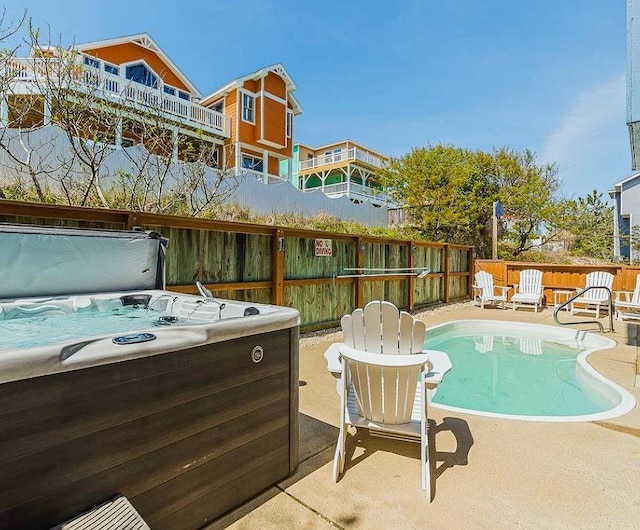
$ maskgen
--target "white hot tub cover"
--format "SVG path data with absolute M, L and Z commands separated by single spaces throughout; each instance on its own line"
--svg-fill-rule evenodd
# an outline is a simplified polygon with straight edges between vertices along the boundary
M 0 299 L 121 291 L 153 289 L 165 289 L 164 269 L 167 240 L 156 232 L 132 232 L 69 228 L 40 227 L 0 224 Z

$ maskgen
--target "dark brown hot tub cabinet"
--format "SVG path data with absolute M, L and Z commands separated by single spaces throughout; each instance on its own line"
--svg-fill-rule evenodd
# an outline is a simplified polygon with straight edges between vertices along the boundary
M 8 382 L 0 384 L 0 529 L 27 529 L 48 528 L 119 494 L 126 496 L 152 529 L 197 529 L 293 473 L 298 461 L 298 326 L 163 353 Z

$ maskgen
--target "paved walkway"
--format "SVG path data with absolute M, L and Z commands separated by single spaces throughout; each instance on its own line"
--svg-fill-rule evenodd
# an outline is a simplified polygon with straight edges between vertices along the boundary
M 419 445 L 371 437 L 365 432 L 352 433 L 347 442 L 347 470 L 336 485 L 330 475 L 339 418 L 339 400 L 335 390 L 335 380 L 326 370 L 323 352 L 330 343 L 342 340 L 340 334 L 301 339 L 300 359 L 301 465 L 296 475 L 214 524 L 211 528 L 254 529 L 306 528 L 403 529 L 444 528 L 640 528 L 640 406 L 625 416 L 602 422 L 546 423 L 497 419 L 430 408 L 433 459 L 436 465 L 434 502 L 428 504 L 420 487 Z M 618 342 L 618 347 L 594 353 L 589 359 L 593 367 L 640 399 L 640 377 L 636 377 L 640 337 L 636 323 L 616 322 L 616 332 L 607 335 Z M 509 320 L 554 325 L 550 307 L 537 314 L 524 310 L 479 309 L 467 303 L 420 313 L 427 326 L 458 319 L 484 319 Z

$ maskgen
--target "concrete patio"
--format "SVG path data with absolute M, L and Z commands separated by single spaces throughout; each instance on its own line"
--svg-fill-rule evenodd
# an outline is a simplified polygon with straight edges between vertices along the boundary
M 434 500 L 429 505 L 420 486 L 419 445 L 368 436 L 365 431 L 353 432 L 346 443 L 348 456 L 345 472 L 336 485 L 331 478 L 331 465 L 339 423 L 339 398 L 335 391 L 335 380 L 327 371 L 323 353 L 330 343 L 342 341 L 340 332 L 319 337 L 302 337 L 300 347 L 301 463 L 297 474 L 213 524 L 211 528 L 253 529 L 279 528 L 382 528 L 572 528 L 640 528 L 640 406 L 622 417 L 600 422 L 561 423 L 516 421 L 445 411 L 433 407 L 429 409 Z M 615 321 L 616 331 L 608 334 L 619 346 L 592 354 L 588 359 L 596 370 L 640 399 L 638 324 Z M 468 319 L 506 320 L 555 325 L 551 307 L 535 315 L 531 310 L 480 309 L 469 303 L 441 307 L 417 314 L 429 326 L 453 320 Z M 576 315 L 573 320 L 584 319 L 584 315 Z M 561 319 L 572 320 L 567 313 Z

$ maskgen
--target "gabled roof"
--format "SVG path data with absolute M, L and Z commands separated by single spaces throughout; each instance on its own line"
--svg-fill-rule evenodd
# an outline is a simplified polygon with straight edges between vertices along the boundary
M 292 104 L 294 114 L 300 114 L 302 109 L 299 103 L 293 94 L 297 87 L 288 73 L 282 64 L 278 63 L 260 69 L 254 72 L 234 80 L 203 98 L 201 104 L 205 105 L 210 102 L 231 91 L 242 87 L 245 81 L 252 80 L 258 80 L 268 75 L 268 73 L 272 72 L 278 75 L 284 80 L 287 90 L 289 100 Z
M 611 194 L 615 192 L 620 192 L 623 186 L 624 185 L 631 181 L 636 179 L 640 177 L 640 172 L 636 172 L 631 175 L 623 180 L 618 182 L 619 183 L 614 184 L 613 188 L 609 193 Z
M 86 50 L 90 50 L 114 46 L 121 44 L 132 43 L 148 49 L 154 52 L 171 70 L 185 85 L 196 97 L 201 97 L 201 94 L 195 86 L 180 70 L 162 50 L 154 40 L 146 33 L 138 34 L 97 41 L 89 42 L 75 45 L 75 49 L 81 52 Z

